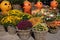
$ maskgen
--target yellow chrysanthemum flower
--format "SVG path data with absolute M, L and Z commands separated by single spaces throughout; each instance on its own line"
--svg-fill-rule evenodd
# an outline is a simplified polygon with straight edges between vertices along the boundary
M 14 16 L 8 16 L 4 17 L 1 21 L 2 24 L 10 22 L 8 23 L 12 23 L 16 25 L 16 21 L 20 21 L 22 19 L 20 17 Z

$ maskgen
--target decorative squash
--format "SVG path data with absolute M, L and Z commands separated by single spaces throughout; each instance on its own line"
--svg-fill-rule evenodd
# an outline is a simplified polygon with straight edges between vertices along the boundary
M 43 7 L 43 3 L 41 2 L 40 1 L 41 0 L 38 0 L 38 2 L 34 5 L 38 8 L 36 9 L 41 9 Z
M 29 13 L 30 15 L 31 11 L 31 3 L 30 2 L 26 0 L 25 2 L 24 0 L 24 5 L 23 9 L 24 7 L 24 12 L 27 13 Z
M 2 11 L 2 13 L 3 15 L 7 13 L 7 10 L 8 12 L 11 8 L 11 5 L 9 1 L 2 1 L 0 5 L 0 7 Z
M 52 9 L 56 9 L 58 5 L 58 2 L 55 0 L 53 0 L 50 4 L 50 5 Z

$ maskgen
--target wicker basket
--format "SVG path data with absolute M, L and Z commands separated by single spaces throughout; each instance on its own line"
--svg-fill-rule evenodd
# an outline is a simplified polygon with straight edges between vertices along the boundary
M 49 22 L 47 22 L 48 27 L 49 29 L 49 33 L 55 34 L 56 33 L 59 31 L 59 27 L 60 25 L 57 23 L 55 23 L 59 21 L 56 20 L 55 21 Z
M 46 40 L 46 37 L 45 39 L 47 32 L 48 31 L 40 31 L 42 32 L 38 31 L 34 31 L 35 40 Z
M 18 30 L 17 34 L 18 33 L 20 39 L 22 40 L 26 40 L 30 38 L 30 30 Z
M 7 29 L 8 29 L 8 33 L 14 35 L 12 34 L 16 34 L 16 29 L 14 27 L 10 26 L 8 26 Z

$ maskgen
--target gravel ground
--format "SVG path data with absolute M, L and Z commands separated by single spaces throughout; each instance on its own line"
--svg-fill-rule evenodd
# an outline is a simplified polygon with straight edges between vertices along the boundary
M 20 40 L 18 36 L 16 34 L 12 35 L 10 35 L 10 34 L 6 32 L 2 32 L 1 34 L 0 32 L 0 40 Z M 59 33 L 53 34 L 47 33 L 46 40 L 60 40 L 60 31 L 57 32 Z M 31 36 L 28 40 L 34 40 Z

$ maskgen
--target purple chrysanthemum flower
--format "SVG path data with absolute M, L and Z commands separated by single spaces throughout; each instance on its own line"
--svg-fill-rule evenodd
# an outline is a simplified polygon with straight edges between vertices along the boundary
M 17 26 L 18 29 L 22 30 L 26 30 L 32 28 L 32 23 L 30 21 L 24 20 L 20 22 L 19 23 Z

